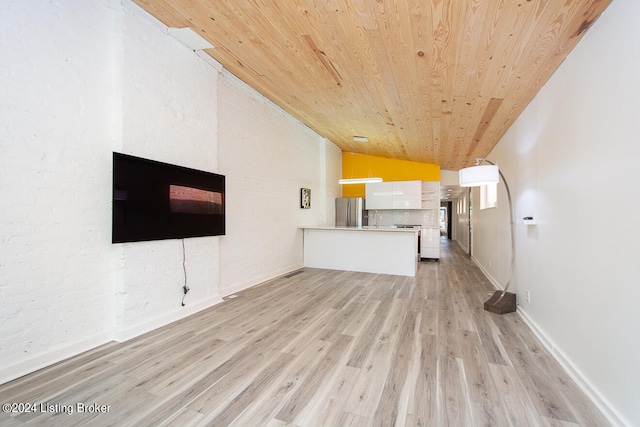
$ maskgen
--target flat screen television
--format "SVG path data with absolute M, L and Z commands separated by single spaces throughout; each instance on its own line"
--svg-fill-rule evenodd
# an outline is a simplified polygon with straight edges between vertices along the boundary
M 117 243 L 221 235 L 225 235 L 225 176 L 217 174 L 113 152 L 113 194 L 112 243 Z

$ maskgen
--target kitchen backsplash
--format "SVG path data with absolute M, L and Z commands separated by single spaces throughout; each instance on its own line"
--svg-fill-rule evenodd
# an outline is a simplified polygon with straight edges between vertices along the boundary
M 378 221 L 378 225 L 383 226 L 389 226 L 397 224 L 417 225 L 419 224 L 425 227 L 439 228 L 439 209 L 426 209 L 422 210 L 377 210 Z M 373 210 L 368 210 L 368 225 L 375 225 L 376 218 Z

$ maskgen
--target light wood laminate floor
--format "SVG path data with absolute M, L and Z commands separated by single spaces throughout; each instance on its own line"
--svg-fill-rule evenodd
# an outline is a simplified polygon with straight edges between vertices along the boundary
M 199 425 L 228 426 L 607 426 L 606 420 L 541 345 L 516 313 L 499 316 L 482 310 L 492 286 L 456 243 L 443 242 L 441 262 L 422 261 L 416 278 L 313 269 L 277 279 L 239 293 L 238 297 L 125 343 L 111 343 L 1 386 L 0 402 L 37 403 L 36 412 L 0 415 L 0 425 L 106 425 L 179 426 Z M 108 405 L 107 412 L 78 412 L 77 403 Z

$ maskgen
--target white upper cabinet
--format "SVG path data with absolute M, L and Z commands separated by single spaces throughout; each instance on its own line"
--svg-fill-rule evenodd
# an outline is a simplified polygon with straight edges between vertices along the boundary
M 392 207 L 394 209 L 421 209 L 421 181 L 399 181 L 393 182 Z
M 392 203 L 393 183 L 391 182 L 383 182 L 381 183 L 370 183 L 366 184 L 366 196 L 365 209 L 392 209 L 393 201 Z
M 394 182 L 387 182 L 366 184 L 366 209 L 422 209 L 422 185 L 421 181 L 396 181 Z

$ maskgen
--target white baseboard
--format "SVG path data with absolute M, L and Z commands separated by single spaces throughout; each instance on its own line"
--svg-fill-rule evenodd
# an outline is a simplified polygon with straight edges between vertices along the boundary
M 113 339 L 118 342 L 123 342 L 147 333 L 166 325 L 184 318 L 220 303 L 223 301 L 222 297 L 260 284 L 284 275 L 299 269 L 303 266 L 296 266 L 294 267 L 287 267 L 279 271 L 274 272 L 255 278 L 250 281 L 221 289 L 221 294 L 193 305 L 188 305 L 177 311 L 134 326 L 129 328 L 117 330 Z
M 177 311 L 156 318 L 125 329 L 120 329 L 116 330 L 113 339 L 118 342 L 124 342 L 166 325 L 184 318 L 222 302 L 222 298 L 220 296 L 216 296 L 192 305 L 190 304 Z
M 286 267 L 274 272 L 257 277 L 251 279 L 243 282 L 223 287 L 221 284 L 221 293 L 223 296 L 227 296 L 251 287 L 259 285 L 279 277 L 283 276 L 299 269 L 304 268 L 302 264 Z
M 39 354 L 33 357 L 5 367 L 0 368 L 0 385 L 87 351 L 112 341 L 124 342 L 171 323 L 189 316 L 220 303 L 224 300 L 220 296 L 216 296 L 192 305 L 186 306 L 182 309 L 134 326 L 105 333 L 59 348 Z M 232 287 L 225 288 L 224 296 L 259 284 L 302 268 L 302 266 L 293 266 L 261 277 L 255 278 L 249 282 L 238 284 Z
M 597 407 L 613 426 L 620 427 L 631 425 L 623 420 L 623 419 L 613 408 L 606 398 L 599 392 L 573 363 L 548 338 L 531 318 L 529 318 L 525 311 L 518 307 L 517 312 L 538 339 L 560 365 L 567 374 L 575 381 L 578 386 Z
M 36 356 L 6 367 L 0 368 L 0 385 L 77 355 L 112 341 L 123 342 L 196 313 L 200 311 L 222 302 L 222 297 L 217 296 L 193 305 L 187 305 L 183 309 L 138 325 L 125 329 L 101 334 L 66 346 L 42 353 Z
M 471 256 L 472 261 L 473 261 L 476 265 L 483 273 L 494 287 L 497 290 L 503 290 L 503 289 L 499 284 L 495 278 L 493 278 L 493 277 L 475 257 Z
M 34 372 L 41 369 L 92 349 L 107 343 L 113 341 L 112 333 L 104 333 L 99 335 L 62 347 L 51 350 L 11 365 L 0 368 L 0 385 Z
M 469 250 L 467 246 L 465 246 L 462 242 L 458 240 L 454 240 L 458 245 L 465 253 L 469 254 Z
M 622 427 L 630 424 L 626 423 L 623 419 L 613 408 L 610 404 L 575 366 L 551 341 L 542 331 L 532 319 L 528 317 L 525 311 L 518 305 L 516 311 L 538 339 L 560 365 L 567 374 L 575 381 L 578 386 L 597 407 L 613 426 L 618 426 Z M 473 261 L 497 290 L 503 290 L 498 283 L 488 272 L 475 257 L 471 256 Z

